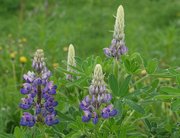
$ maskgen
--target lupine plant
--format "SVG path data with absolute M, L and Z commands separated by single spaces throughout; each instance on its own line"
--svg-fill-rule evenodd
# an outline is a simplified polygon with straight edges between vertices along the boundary
M 41 122 L 46 124 L 49 126 L 53 125 L 58 123 L 59 121 L 56 117 L 56 111 L 54 108 L 59 103 L 54 99 L 53 95 L 57 94 L 56 93 L 57 86 L 53 84 L 53 82 L 49 80 L 51 73 L 47 68 L 45 61 L 44 53 L 42 49 L 38 49 L 35 54 L 34 57 L 33 61 L 32 66 L 35 72 L 31 71 L 30 71 L 26 74 L 24 74 L 23 78 L 25 82 L 22 89 L 20 90 L 21 94 L 25 95 L 25 97 L 21 99 L 20 108 L 24 109 L 26 112 L 24 112 L 22 117 L 19 123 L 23 126 L 33 127 L 34 126 L 36 122 Z M 34 113 L 27 112 L 28 109 Z

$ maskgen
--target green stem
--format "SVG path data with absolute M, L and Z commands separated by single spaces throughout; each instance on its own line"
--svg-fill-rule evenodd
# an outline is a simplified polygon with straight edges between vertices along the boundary
M 133 84 L 132 83 L 132 87 L 136 86 L 136 85 L 145 79 L 149 77 L 148 73 L 147 75 L 138 80 Z
M 118 79 L 119 70 L 118 65 L 118 60 L 114 59 L 113 66 L 113 72 L 114 76 Z
M 12 68 L 13 72 L 14 84 L 16 90 L 17 87 L 16 86 L 17 84 L 16 79 L 17 81 L 16 77 L 16 73 L 14 61 L 12 61 Z
M 100 132 L 103 126 L 106 121 L 107 120 L 104 120 L 99 128 L 99 132 Z
M 135 112 L 134 109 L 126 119 L 123 124 L 126 125 L 127 123 L 130 119 L 134 113 Z
M 21 78 L 20 79 L 22 84 L 23 80 L 22 77 L 23 79 L 24 68 L 24 64 L 22 64 L 21 69 L 21 75 L 20 76 Z

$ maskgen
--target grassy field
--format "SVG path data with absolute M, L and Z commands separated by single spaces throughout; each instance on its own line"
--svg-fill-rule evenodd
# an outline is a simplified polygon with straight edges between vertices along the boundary
M 51 61 L 58 62 L 66 56 L 66 54 L 63 50 L 63 48 L 68 46 L 70 43 L 74 44 L 77 50 L 77 55 L 83 57 L 94 54 L 95 55 L 103 55 L 102 48 L 108 46 L 111 40 L 114 21 L 115 10 L 119 4 L 123 4 L 126 12 L 125 20 L 126 24 L 125 33 L 126 31 L 126 42 L 130 52 L 136 51 L 140 52 L 143 56 L 148 58 L 157 57 L 164 64 L 179 66 L 180 60 L 178 52 L 179 50 L 179 37 L 180 31 L 179 27 L 180 13 L 179 9 L 180 3 L 178 0 L 167 1 L 161 0 L 141 0 L 137 2 L 136 0 L 128 1 L 114 1 L 105 0 L 103 1 L 99 0 L 95 1 L 91 0 L 84 1 L 84 0 L 73 1 L 69 0 L 65 1 L 57 1 L 53 0 L 46 4 L 45 1 L 31 2 L 25 2 L 20 5 L 17 0 L 13 3 L 4 1 L 4 7 L 2 3 L 0 21 L 1 19 L 0 32 L 1 30 L 0 39 L 2 50 L 6 50 L 9 45 L 8 51 L 15 51 L 19 49 L 23 51 L 21 55 L 28 53 L 33 53 L 31 52 L 38 48 L 42 48 L 46 51 L 50 52 L 49 55 L 56 55 L 50 58 Z M 22 38 L 26 38 L 28 42 L 22 46 L 24 47 L 18 47 L 18 43 L 11 43 L 8 36 L 12 36 L 11 40 L 17 41 Z
M 72 43 L 75 47 L 77 56 L 84 58 L 91 55 L 106 57 L 103 53 L 103 48 L 109 46 L 112 39 L 112 34 L 115 19 L 116 9 L 121 3 L 124 7 L 125 13 L 125 41 L 130 53 L 139 52 L 145 61 L 149 59 L 156 58 L 158 59 L 161 68 L 174 67 L 180 66 L 180 57 L 179 53 L 180 49 L 180 0 L 50 0 L 29 1 L 23 0 L 1 0 L 0 9 L 0 94 L 1 92 L 0 103 L 1 111 L 0 115 L 2 120 L 0 126 L 7 126 L 0 130 L 10 133 L 14 130 L 12 124 L 15 126 L 18 125 L 19 115 L 18 103 L 20 98 L 19 89 L 22 82 L 22 74 L 30 70 L 33 54 L 37 48 L 43 49 L 47 58 L 48 65 L 51 70 L 55 71 L 53 66 L 62 66 L 62 60 L 67 60 L 67 47 Z M 27 62 L 22 65 L 18 59 L 23 56 L 27 57 Z M 8 127 L 9 124 L 12 127 Z

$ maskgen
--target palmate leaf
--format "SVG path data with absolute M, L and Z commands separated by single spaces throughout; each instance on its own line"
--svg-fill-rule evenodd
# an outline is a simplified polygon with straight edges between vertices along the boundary
M 80 130 L 78 131 L 73 131 L 64 137 L 67 138 L 80 138 L 82 136 L 82 132 Z
M 57 114 L 60 118 L 64 119 L 64 120 L 73 122 L 76 121 L 72 118 L 58 111 Z
M 109 84 L 113 94 L 117 96 L 120 96 L 118 94 L 118 90 L 119 88 L 117 80 L 113 74 L 112 73 L 109 77 Z
M 127 105 L 128 105 L 137 112 L 141 113 L 142 114 L 146 113 L 145 112 L 143 108 L 139 105 L 133 101 L 131 100 L 126 99 L 125 102 Z
M 83 61 L 80 57 L 75 56 L 75 60 L 77 65 L 81 65 Z
M 21 127 L 16 126 L 14 130 L 14 136 L 17 138 L 24 137 L 25 136 L 24 132 L 19 128 Z
M 144 123 L 149 130 L 151 130 L 151 125 L 148 119 L 146 117 L 144 120 Z
M 129 56 L 130 55 L 126 56 L 122 56 L 122 60 L 126 69 L 128 72 L 128 73 L 133 74 L 134 74 L 138 73 L 140 69 L 143 65 L 143 60 L 139 53 L 135 53 L 133 54 Z
M 117 81 L 117 80 L 113 74 L 112 73 L 109 77 L 109 84 L 112 91 L 114 95 L 121 97 L 120 96 L 122 97 L 126 95 L 127 95 L 129 88 L 129 84 L 131 79 L 131 75 L 127 76 L 121 83 Z
M 129 84 L 131 79 L 131 75 L 130 75 L 128 76 L 127 76 L 123 82 L 119 84 L 119 88 L 118 93 L 119 96 L 123 96 L 127 95 L 129 88 Z

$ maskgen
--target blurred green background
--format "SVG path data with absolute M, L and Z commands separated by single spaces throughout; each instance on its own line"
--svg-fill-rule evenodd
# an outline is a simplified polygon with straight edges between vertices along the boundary
M 19 111 L 18 104 L 20 100 L 20 96 L 19 89 L 22 83 L 22 75 L 29 70 L 31 70 L 31 59 L 36 49 L 40 48 L 44 49 L 49 68 L 52 70 L 56 67 L 62 65 L 60 60 L 66 60 L 67 54 L 67 46 L 72 43 L 75 47 L 77 56 L 84 58 L 91 55 L 99 55 L 105 57 L 102 50 L 104 47 L 108 47 L 111 41 L 115 18 L 113 17 L 116 13 L 117 8 L 121 3 L 124 7 L 125 13 L 125 37 L 126 44 L 129 49 L 129 53 L 138 52 L 142 55 L 144 59 L 158 58 L 160 62 L 160 67 L 165 68 L 172 66 L 180 66 L 180 57 L 179 53 L 180 49 L 180 0 L 0 0 L 0 95 L 0 113 L 0 125 L 1 131 L 12 132 L 14 126 L 19 124 Z M 22 57 L 25 58 L 25 63 L 22 63 Z
M 162 65 L 180 65 L 180 58 L 179 54 L 180 48 L 180 1 L 178 0 L 102 0 L 40 0 L 36 1 L 18 0 L 1 0 L 0 11 L 0 34 L 1 56 L 2 62 L 7 62 L 8 58 L 3 58 L 2 55 L 4 50 L 13 51 L 21 51 L 18 56 L 29 56 L 38 48 L 43 48 L 48 58 L 52 62 L 60 62 L 61 60 L 66 58 L 66 48 L 70 43 L 74 44 L 78 56 L 85 57 L 92 54 L 97 55 L 103 55 L 102 49 L 110 44 L 112 37 L 112 32 L 115 18 L 112 16 L 116 14 L 116 10 L 121 3 L 124 7 L 125 11 L 125 21 L 126 45 L 128 46 L 130 53 L 137 51 L 141 53 L 144 58 L 152 58 L 156 57 L 161 61 Z M 28 41 L 23 46 L 19 46 L 18 39 L 19 41 L 24 38 Z

